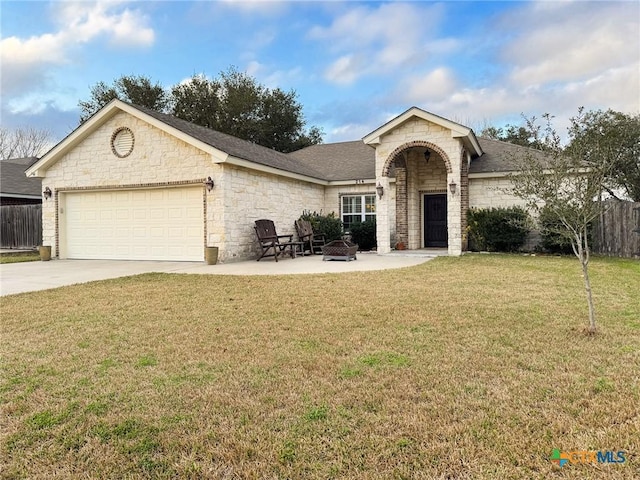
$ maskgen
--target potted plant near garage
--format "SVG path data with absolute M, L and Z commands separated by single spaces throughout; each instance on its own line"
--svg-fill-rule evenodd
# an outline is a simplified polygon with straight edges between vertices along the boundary
M 217 263 L 218 255 L 218 251 L 219 251 L 218 247 L 212 246 L 207 246 L 209 247 L 205 247 L 205 260 L 207 265 L 214 265 Z
M 51 258 L 51 246 L 46 246 L 42 245 L 44 246 L 39 246 L 39 252 L 41 260 L 42 261 L 49 261 Z

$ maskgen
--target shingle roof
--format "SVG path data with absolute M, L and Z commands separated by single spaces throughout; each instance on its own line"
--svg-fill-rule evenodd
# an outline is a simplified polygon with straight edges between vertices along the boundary
M 294 158 L 266 147 L 240 139 L 236 137 L 188 122 L 173 116 L 157 112 L 153 110 L 135 105 L 130 105 L 142 112 L 200 141 L 226 153 L 234 157 L 264 165 L 278 169 L 319 179 L 325 179 L 323 173 L 310 163 L 299 162 Z
M 510 172 L 515 171 L 519 168 L 514 160 L 518 155 L 522 156 L 526 153 L 545 159 L 545 154 L 541 151 L 501 141 L 480 137 L 479 136 L 478 141 L 483 151 L 483 155 L 477 158 L 472 160 L 468 173 L 477 173 Z
M 322 180 L 331 181 L 366 179 L 375 179 L 375 149 L 361 140 L 315 145 L 286 154 L 243 140 L 233 136 L 191 123 L 187 121 L 143 107 L 132 105 L 136 109 L 202 142 L 227 153 L 232 156 L 285 171 L 299 174 Z M 526 152 L 544 158 L 544 152 L 501 141 L 478 137 L 478 142 L 483 151 L 481 156 L 472 160 L 469 173 L 509 172 L 518 170 L 513 158 Z
M 312 165 L 317 169 L 321 169 L 327 180 L 350 180 L 375 178 L 375 150 L 361 141 L 353 141 L 330 144 L 315 145 L 289 154 L 302 162 Z M 528 153 L 544 158 L 544 153 L 536 150 L 505 142 L 484 138 L 477 138 L 484 155 L 472 160 L 469 173 L 482 173 L 509 172 L 517 170 L 516 156 Z
M 375 179 L 375 149 L 360 140 L 356 141 L 314 145 L 288 154 L 303 164 L 321 171 L 325 180 L 331 181 L 365 179 Z
M 0 161 L 0 192 L 3 196 L 12 195 L 18 195 L 41 196 L 41 178 L 29 178 L 25 176 L 25 170 L 39 159 L 35 157 L 27 157 L 25 158 L 7 159 Z

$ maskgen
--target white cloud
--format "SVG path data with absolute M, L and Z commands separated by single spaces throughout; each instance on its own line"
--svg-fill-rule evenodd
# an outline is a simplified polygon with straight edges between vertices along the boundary
M 618 68 L 640 59 L 640 48 L 638 20 L 640 11 L 637 2 L 542 2 L 529 5 L 506 16 L 504 22 L 510 25 L 517 24 L 518 32 L 514 40 L 504 48 L 503 58 L 513 66 L 511 80 L 516 84 L 523 85 L 570 81 L 592 77 L 609 68 Z
M 58 31 L 24 39 L 14 36 L 2 39 L 0 43 L 0 60 L 3 72 L 2 81 L 2 95 L 18 93 L 28 87 L 42 84 L 47 79 L 47 70 L 53 66 L 72 62 L 73 53 L 79 47 L 103 35 L 114 45 L 147 47 L 153 44 L 155 37 L 153 29 L 147 26 L 147 19 L 139 10 L 122 9 L 118 2 L 85 2 L 81 3 L 65 3 L 55 4 L 59 7 L 57 14 Z
M 632 113 L 640 112 L 640 54 L 638 4 L 629 2 L 576 3 L 570 2 L 539 2 L 511 9 L 500 19 L 491 19 L 491 28 L 486 28 L 488 43 L 502 45 L 496 52 L 484 52 L 497 60 L 488 78 L 475 78 L 473 86 L 467 79 L 474 71 L 461 60 L 459 67 L 447 66 L 416 74 L 405 75 L 389 95 L 386 103 L 391 104 L 399 99 L 449 118 L 465 118 L 472 123 L 484 120 L 509 118 L 508 122 L 518 122 L 518 115 L 537 116 L 547 113 L 557 116 L 559 132 L 564 128 L 580 106 L 590 109 L 611 109 Z
M 248 75 L 254 77 L 255 77 L 261 72 L 265 69 L 264 65 L 257 61 L 253 60 L 248 63 L 248 64 L 245 70 Z
M 339 55 L 325 70 L 325 78 L 330 82 L 344 85 L 351 84 L 366 75 L 388 75 L 396 69 L 424 59 L 433 52 L 432 46 L 424 39 L 438 22 L 443 8 L 439 5 L 428 6 L 405 3 L 382 4 L 376 9 L 365 7 L 356 7 L 335 18 L 329 27 L 314 26 L 309 32 L 308 37 L 327 44 L 327 49 Z M 449 48 L 452 45 L 445 42 L 435 46 Z
M 367 134 L 374 130 L 379 126 L 372 122 L 367 124 L 353 124 L 351 123 L 332 128 L 327 135 L 326 141 L 333 142 L 351 141 L 360 139 Z
M 223 0 L 219 2 L 213 2 L 234 9 L 242 13 L 250 15 L 255 15 L 272 16 L 281 15 L 288 7 L 287 2 L 283 1 L 265 0 Z
M 325 78 L 333 83 L 348 85 L 356 81 L 362 72 L 367 69 L 367 63 L 362 58 L 358 58 L 353 55 L 346 55 L 339 58 L 325 70 Z
M 257 79 L 259 83 L 263 84 L 270 89 L 281 88 L 286 89 L 284 85 L 294 83 L 302 77 L 303 70 L 300 66 L 285 70 L 272 70 L 271 67 L 254 60 L 248 62 L 245 71 L 248 75 Z
M 440 99 L 446 96 L 451 95 L 456 91 L 458 82 L 453 71 L 446 67 L 439 67 L 424 75 L 412 76 L 407 78 L 401 82 L 397 94 L 401 98 L 409 103 L 423 103 Z

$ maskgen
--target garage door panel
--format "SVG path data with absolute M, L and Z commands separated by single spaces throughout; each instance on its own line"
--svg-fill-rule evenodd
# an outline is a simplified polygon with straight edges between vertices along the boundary
M 192 219 L 199 218 L 202 214 L 202 207 L 198 208 L 187 208 L 185 214 L 186 218 Z
M 200 187 L 180 187 L 182 188 L 66 193 L 65 198 L 65 230 L 66 258 L 85 258 L 201 261 L 203 257 L 204 236 L 202 191 Z
M 133 212 L 133 217 L 134 219 L 139 221 L 143 220 L 147 220 L 149 216 L 149 212 L 146 210 L 140 208 L 136 208 Z

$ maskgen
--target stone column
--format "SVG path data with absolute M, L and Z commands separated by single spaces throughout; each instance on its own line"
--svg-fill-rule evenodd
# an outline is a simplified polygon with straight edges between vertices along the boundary
M 405 247 L 408 248 L 408 208 L 407 185 L 407 170 L 406 166 L 402 167 L 396 166 L 396 232 L 396 239 L 397 243 L 404 243 Z
M 467 215 L 469 208 L 469 184 L 468 161 L 465 154 L 462 158 L 460 192 L 461 198 L 461 222 L 462 240 L 461 251 L 467 251 L 468 247 L 467 224 Z
M 461 182 L 459 170 L 454 169 L 454 173 L 447 174 L 447 196 L 448 210 L 447 214 L 448 234 L 448 254 L 452 256 L 457 256 L 461 255 L 462 249 L 461 226 L 462 228 L 461 213 Z M 452 193 L 449 186 L 453 180 L 456 184 L 456 192 Z
M 376 215 L 377 254 L 390 253 L 390 227 L 389 208 L 390 190 L 389 177 L 382 176 L 377 179 L 376 185 L 380 184 L 383 188 L 385 193 L 383 194 L 382 198 L 377 198 Z

